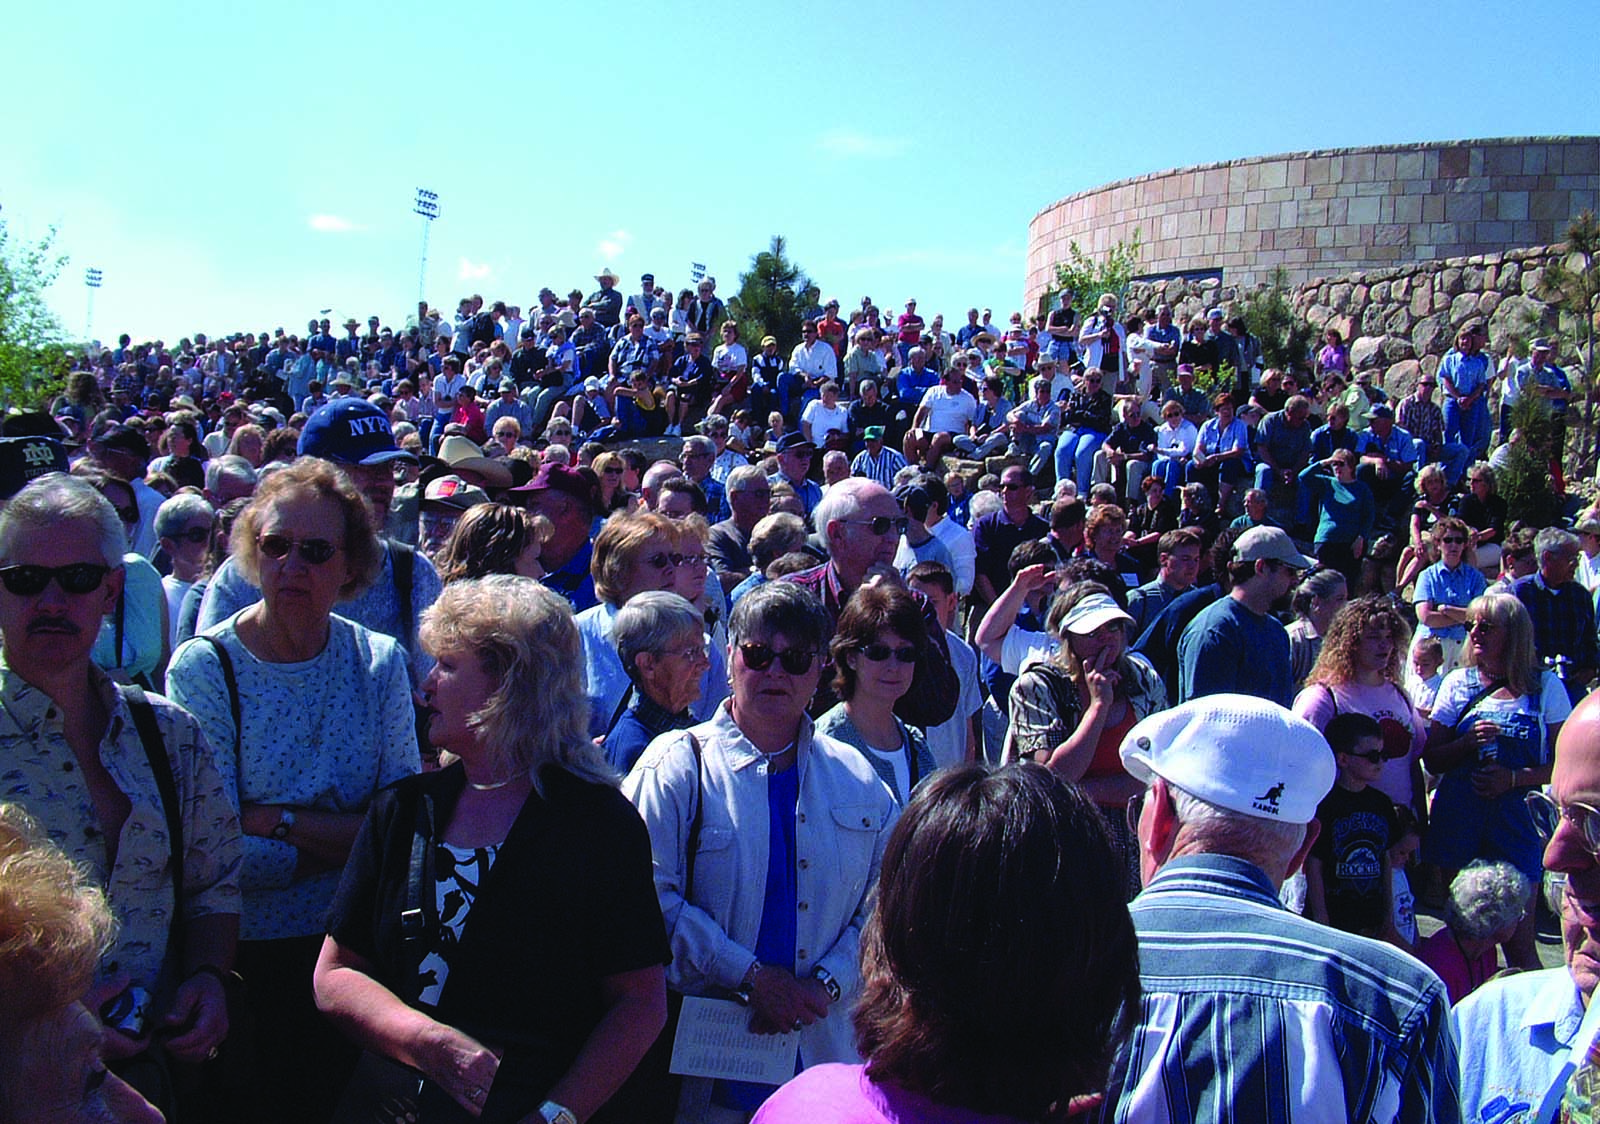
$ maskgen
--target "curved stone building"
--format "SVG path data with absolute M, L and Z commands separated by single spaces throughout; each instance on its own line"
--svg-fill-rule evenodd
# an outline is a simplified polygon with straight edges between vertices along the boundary
M 1265 279 L 1280 265 L 1292 283 L 1356 271 L 1559 243 L 1570 219 L 1583 209 L 1596 209 L 1600 188 L 1600 136 L 1487 139 L 1328 150 L 1249 158 L 1138 176 L 1068 196 L 1041 210 L 1030 222 L 1024 308 L 1034 309 L 1054 283 L 1053 264 L 1066 259 L 1071 241 L 1093 257 L 1140 232 L 1140 278 L 1211 274 L 1240 289 Z

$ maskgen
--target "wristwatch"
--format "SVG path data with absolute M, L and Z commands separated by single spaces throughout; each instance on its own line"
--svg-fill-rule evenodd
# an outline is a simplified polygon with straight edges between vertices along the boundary
M 830 1003 L 836 1003 L 841 999 L 842 989 L 834 976 L 823 967 L 819 966 L 813 970 L 812 975 L 825 989 Z
M 296 823 L 296 816 L 292 809 L 285 807 L 281 809 L 279 821 L 271 830 L 270 835 L 275 840 L 285 840 Z
M 567 1108 L 551 1100 L 546 1100 L 538 1109 L 539 1115 L 546 1124 L 578 1124 L 576 1116 Z

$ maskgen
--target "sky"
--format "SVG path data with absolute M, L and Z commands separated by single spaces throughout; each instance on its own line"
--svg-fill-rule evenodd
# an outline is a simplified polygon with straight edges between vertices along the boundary
M 9 118 L 0 150 L 0 213 L 14 246 L 54 230 L 68 261 L 48 296 L 69 337 L 82 338 L 91 313 L 84 269 L 104 272 L 92 306 L 93 337 L 161 338 L 302 326 L 320 312 L 400 324 L 416 306 L 423 221 L 411 211 L 418 186 L 438 192 L 442 213 L 429 232 L 425 295 L 446 313 L 469 292 L 531 307 L 539 287 L 595 289 L 593 275 L 609 265 L 633 292 L 643 270 L 678 289 L 703 262 L 730 296 L 752 256 L 781 234 L 793 260 L 848 309 L 867 294 L 888 311 L 915 296 L 922 314 L 961 323 L 966 307 L 1020 308 L 1028 221 L 1058 198 L 1117 179 L 1197 163 L 1317 148 L 1508 136 L 1600 133 L 1592 60 L 1560 45 L 1593 36 L 1593 0 L 1551 0 L 1507 8 L 1469 0 L 1305 5 L 1252 0 L 1103 7 L 1068 2 L 867 4 L 834 2 L 709 4 L 423 5 L 404 0 L 142 5 L 85 0 L 66 9 L 34 3 L 7 14 Z

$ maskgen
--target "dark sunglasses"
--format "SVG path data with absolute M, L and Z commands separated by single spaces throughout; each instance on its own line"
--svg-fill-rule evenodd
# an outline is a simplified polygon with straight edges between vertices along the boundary
M 813 666 L 816 654 L 814 650 L 801 648 L 790 648 L 779 652 L 764 644 L 751 642 L 739 646 L 745 665 L 752 670 L 758 672 L 766 671 L 776 659 L 785 671 L 792 675 L 805 675 Z
M 0 582 L 9 593 L 18 596 L 30 597 L 43 593 L 53 578 L 66 595 L 84 595 L 98 590 L 110 568 L 104 565 L 87 563 L 78 563 L 57 567 L 48 567 L 33 565 L 16 565 L 0 568 Z
M 1376 750 L 1365 752 L 1358 752 L 1353 751 L 1346 751 L 1348 756 L 1362 759 L 1374 764 L 1381 764 L 1384 760 L 1384 753 L 1380 750 Z
M 646 564 L 659 571 L 677 567 L 683 565 L 685 561 L 685 556 L 681 554 L 672 552 L 661 552 L 643 559 Z
M 192 544 L 200 544 L 208 541 L 211 534 L 210 528 L 197 526 L 185 530 L 170 537 L 179 542 L 186 542 Z
M 311 565 L 320 565 L 329 561 L 340 548 L 326 539 L 307 539 L 297 541 L 288 536 L 277 534 L 265 534 L 258 538 L 258 547 L 264 555 L 275 560 L 284 560 L 296 548 L 302 560 Z
M 873 643 L 865 646 L 860 649 L 862 655 L 868 660 L 876 663 L 888 660 L 891 656 L 901 664 L 913 664 L 917 658 L 917 653 L 915 647 L 910 645 L 895 647 L 880 643 Z
M 1442 544 L 1464 545 L 1466 542 L 1466 538 L 1459 536 L 1448 536 L 1441 539 Z
M 907 526 L 907 519 L 903 517 L 878 516 L 865 520 L 852 520 L 846 521 L 851 525 L 866 526 L 872 535 L 881 536 L 887 534 L 892 530 L 899 534 L 903 534 Z

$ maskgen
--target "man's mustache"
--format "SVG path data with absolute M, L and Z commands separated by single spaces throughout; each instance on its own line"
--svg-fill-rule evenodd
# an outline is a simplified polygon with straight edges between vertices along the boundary
M 45 634 L 59 634 L 71 636 L 78 636 L 81 632 L 81 628 L 74 622 L 61 618 L 42 617 L 36 619 L 28 624 L 27 631 L 28 635 Z

